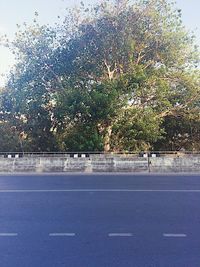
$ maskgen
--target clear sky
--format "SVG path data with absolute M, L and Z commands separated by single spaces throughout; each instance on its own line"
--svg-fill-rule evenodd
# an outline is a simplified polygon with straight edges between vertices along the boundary
M 42 23 L 47 23 L 52 24 L 57 20 L 57 15 L 64 15 L 66 7 L 72 6 L 79 3 L 79 0 L 0 0 L 0 33 L 5 33 L 12 39 L 16 30 L 16 24 L 21 24 L 24 22 L 31 23 L 33 20 L 35 11 L 39 12 L 39 21 Z M 197 41 L 200 46 L 200 14 L 199 16 L 200 8 L 200 0 L 177 0 L 177 6 L 182 9 L 183 21 L 187 28 L 195 31 L 197 37 Z M 13 57 L 10 53 L 7 48 L 0 48 L 0 74 L 6 73 L 12 65 L 14 61 Z M 84 3 L 93 3 L 97 2 L 97 0 L 85 0 Z M 0 85 L 4 84 L 3 83 L 3 78 L 0 77 Z

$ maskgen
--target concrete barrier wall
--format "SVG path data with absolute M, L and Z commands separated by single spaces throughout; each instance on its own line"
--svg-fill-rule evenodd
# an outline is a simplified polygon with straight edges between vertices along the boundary
M 200 156 L 198 155 L 183 155 L 181 156 L 168 156 L 155 158 L 151 158 L 149 159 L 150 165 L 150 171 L 153 172 L 200 172 Z
M 147 158 L 129 155 L 105 155 L 90 155 L 90 157 L 44 157 L 33 157 L 11 158 L 0 158 L 0 173 L 23 172 L 36 172 L 40 173 L 45 172 L 83 172 L 87 173 L 96 172 L 127 172 L 146 173 L 153 172 L 151 173 L 184 172 L 200 172 L 200 155 L 185 155 L 180 157 L 174 156 L 154 157 L 156 158 L 151 157 Z
M 81 158 L 65 157 L 33 157 L 11 158 L 0 158 L 0 172 L 62 172 L 84 172 L 88 173 L 93 172 L 148 172 L 148 161 L 146 158 L 130 156 L 126 156 L 96 155 L 90 155 L 90 157 Z

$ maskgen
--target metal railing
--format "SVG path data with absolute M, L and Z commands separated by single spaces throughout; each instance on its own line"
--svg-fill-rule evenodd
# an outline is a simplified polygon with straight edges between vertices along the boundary
M 92 156 L 115 156 L 134 157 L 142 157 L 146 158 L 151 157 L 167 157 L 165 156 L 182 157 L 188 155 L 196 156 L 200 156 L 200 151 L 151 151 L 131 152 L 81 152 L 77 151 L 79 152 L 0 152 L 0 157 L 5 158 L 12 158 L 33 157 L 61 157 L 68 158 L 66 157 L 77 158 L 88 158 Z

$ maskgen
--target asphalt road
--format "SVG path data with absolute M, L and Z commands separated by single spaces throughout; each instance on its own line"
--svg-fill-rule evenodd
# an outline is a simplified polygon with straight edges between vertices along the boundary
M 16 176 L 0 176 L 0 267 L 143 267 L 200 267 L 200 176 L 142 176 L 120 175 L 73 175 L 63 176 L 55 175 L 47 176 L 20 175 Z

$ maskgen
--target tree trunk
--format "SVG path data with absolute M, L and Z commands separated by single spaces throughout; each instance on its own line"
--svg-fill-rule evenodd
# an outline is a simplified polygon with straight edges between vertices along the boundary
M 115 72 L 117 71 L 117 65 L 115 62 L 115 66 L 113 70 L 111 72 L 111 65 L 108 65 L 107 61 L 105 60 L 104 59 L 105 66 L 106 64 L 107 72 L 108 76 L 110 81 L 113 80 Z
M 110 150 L 110 145 L 112 130 L 112 126 L 110 125 L 105 128 L 104 145 L 104 152 L 109 152 Z

